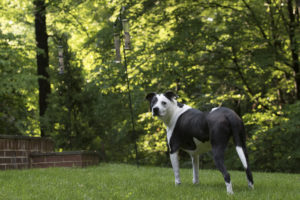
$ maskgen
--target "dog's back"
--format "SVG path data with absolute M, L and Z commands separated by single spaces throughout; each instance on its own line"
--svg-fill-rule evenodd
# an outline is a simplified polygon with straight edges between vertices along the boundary
M 226 140 L 230 138 L 227 138 L 233 136 L 233 140 L 236 146 L 246 147 L 245 146 L 245 131 L 243 122 L 239 116 L 232 110 L 228 108 L 224 107 L 220 107 L 216 109 L 215 109 L 207 115 L 207 121 L 209 126 L 210 132 L 210 134 L 217 134 L 217 131 L 219 135 L 210 135 L 211 140 L 212 139 L 216 137 L 220 138 L 221 137 L 225 137 L 222 139 Z M 216 130 L 224 130 L 220 132 L 219 131 Z
M 194 141 L 194 138 L 198 140 L 203 143 L 209 140 L 209 136 L 208 125 L 206 119 L 206 115 L 202 112 L 196 109 L 189 109 L 180 116 L 177 121 L 170 142 L 171 153 L 175 152 L 176 151 L 180 148 L 188 150 L 192 150 L 196 149 L 196 145 Z

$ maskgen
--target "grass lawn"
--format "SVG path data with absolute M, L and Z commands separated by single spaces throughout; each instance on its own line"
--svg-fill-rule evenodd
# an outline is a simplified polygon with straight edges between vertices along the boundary
M 230 171 L 233 185 L 234 195 L 227 195 L 224 182 L 220 173 L 215 170 L 200 170 L 200 184 L 196 185 L 192 184 L 192 169 L 181 169 L 182 184 L 175 187 L 173 173 L 171 168 L 147 167 L 139 167 L 123 164 L 102 164 L 96 167 L 83 168 L 56 168 L 40 169 L 20 170 L 0 171 L 0 200 L 41 200 L 45 199 L 53 200 L 57 199 L 62 200 L 114 199 L 135 199 L 140 200 L 145 199 L 162 200 L 171 199 L 189 200 L 196 199 L 237 199 L 239 200 L 252 199 L 258 200 L 263 199 L 300 199 L 300 174 L 267 173 L 258 173 L 254 172 L 255 190 L 248 189 L 245 173 L 237 171 Z

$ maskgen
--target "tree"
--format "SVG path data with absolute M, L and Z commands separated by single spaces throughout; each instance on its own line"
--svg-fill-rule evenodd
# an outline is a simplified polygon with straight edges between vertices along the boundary
M 293 151 L 297 145 L 289 150 L 286 146 L 292 139 L 287 139 L 265 166 L 261 161 L 266 160 L 267 154 L 261 154 L 262 147 L 271 147 L 279 142 L 276 138 L 284 138 L 289 126 L 299 126 L 292 118 L 299 115 L 297 111 L 292 115 L 288 113 L 300 106 L 294 103 L 299 97 L 299 7 L 299 1 L 295 0 L 196 0 L 134 0 L 106 1 L 56 0 L 47 2 L 47 23 L 40 26 L 45 28 L 36 36 L 42 36 L 44 43 L 38 43 L 37 57 L 43 58 L 41 63 L 45 64 L 49 52 L 49 69 L 42 72 L 38 78 L 44 86 L 51 82 L 52 93 L 49 97 L 49 101 L 41 101 L 40 106 L 48 104 L 48 109 L 42 117 L 41 128 L 47 126 L 47 130 L 56 141 L 59 148 L 74 149 L 98 149 L 105 153 L 107 160 L 130 161 L 134 158 L 134 141 L 138 139 L 138 147 L 143 159 L 140 163 L 151 163 L 160 164 L 163 159 L 168 164 L 166 157 L 165 131 L 162 124 L 151 118 L 144 97 L 147 92 L 173 90 L 179 94 L 179 100 L 201 110 L 206 111 L 221 104 L 234 109 L 243 119 L 247 127 L 250 155 L 256 155 L 257 170 L 275 164 L 275 160 L 284 155 L 289 158 L 289 152 Z M 32 13 L 32 2 L 28 0 L 0 1 L 0 8 L 5 7 L 0 26 L 3 34 L 0 33 L 1 52 L 0 59 L 0 123 L 11 125 L 0 130 L 5 132 L 18 131 L 23 134 L 29 134 L 36 129 L 39 119 L 37 115 L 37 85 L 32 84 L 33 61 L 33 21 L 28 13 Z M 132 48 L 127 54 L 129 81 L 138 134 L 138 138 L 131 138 L 129 105 L 123 65 L 114 63 L 113 38 L 113 25 L 119 13 L 121 6 L 126 6 L 126 18 L 129 19 Z M 66 31 L 69 36 L 68 41 L 63 46 L 69 48 L 65 52 L 67 68 L 64 75 L 57 75 L 57 45 L 56 36 Z M 35 11 L 41 21 L 36 21 L 36 25 L 45 19 L 45 1 L 34 0 Z M 44 89 L 40 86 L 42 99 L 48 96 L 41 92 L 50 91 L 48 86 Z M 12 28 L 7 28 L 13 20 L 20 22 Z M 26 26 L 28 31 L 14 31 L 17 27 L 22 30 Z M 290 129 L 291 136 L 296 134 L 296 129 Z M 36 126 L 23 126 L 27 121 Z M 284 164 L 271 170 L 283 168 Z M 295 170 L 288 166 L 284 170 Z M 25 6 L 27 13 L 23 9 L 15 10 Z M 290 161 L 294 167 L 298 163 Z M 282 123 L 287 119 L 291 123 Z M 47 37 L 49 44 L 49 51 L 47 47 Z M 5 110 L 1 105 L 8 106 Z
M 51 91 L 50 89 L 49 76 L 48 72 L 47 71 L 49 68 L 48 42 L 48 37 L 46 27 L 46 9 L 45 0 L 34 0 L 35 10 L 35 30 L 37 50 L 36 56 L 37 62 L 37 72 L 39 77 L 38 81 L 39 87 L 39 103 L 40 117 L 44 116 L 45 113 L 48 105 L 47 98 Z M 42 123 L 40 124 L 41 128 L 41 137 L 45 136 L 45 131 Z
M 299 67 L 300 69 L 299 56 L 299 36 L 296 35 L 296 33 L 300 34 L 299 10 L 297 6 L 298 3 L 298 7 L 299 5 L 299 0 L 296 5 L 296 0 L 295 1 L 291 0 L 287 0 L 287 6 L 288 14 L 289 18 L 288 29 L 289 38 L 291 55 L 292 59 L 291 66 L 294 71 L 295 83 L 296 85 L 297 99 L 300 100 L 300 74 Z
M 32 14 L 31 1 L 24 0 L 26 1 L 1 1 L 0 4 L 1 13 L 0 18 L 1 23 L 0 24 L 0 134 L 23 135 L 32 135 L 36 136 L 40 135 L 37 108 L 36 88 L 38 87 L 35 60 L 35 49 L 34 30 Z

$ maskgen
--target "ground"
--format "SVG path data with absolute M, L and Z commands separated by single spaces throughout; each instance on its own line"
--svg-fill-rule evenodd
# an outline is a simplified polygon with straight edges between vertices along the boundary
M 234 195 L 227 195 L 223 179 L 218 171 L 214 170 L 200 170 L 200 184 L 196 185 L 192 184 L 192 169 L 181 169 L 182 175 L 182 183 L 179 187 L 174 185 L 174 180 L 173 173 L 171 168 L 165 168 L 145 166 L 137 167 L 133 165 L 119 164 L 100 164 L 99 166 L 84 168 L 59 168 L 18 170 L 0 171 L 0 199 L 11 200 L 19 199 L 26 200 L 31 200 L 36 199 L 40 200 L 57 199 L 61 200 L 68 199 L 76 200 L 89 199 L 110 199 L 114 200 L 119 199 L 151 199 L 155 200 L 162 199 L 180 200 L 203 199 L 256 199 L 300 199 L 300 174 L 268 173 L 254 172 L 255 190 L 248 189 L 245 173 L 240 171 L 230 171 L 233 185 Z

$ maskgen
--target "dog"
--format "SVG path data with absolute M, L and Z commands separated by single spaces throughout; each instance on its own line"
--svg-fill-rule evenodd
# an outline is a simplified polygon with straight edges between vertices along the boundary
M 180 149 L 188 153 L 191 157 L 193 168 L 193 183 L 195 184 L 199 183 L 199 154 L 202 148 L 206 143 L 210 142 L 214 161 L 217 168 L 222 174 L 224 178 L 227 192 L 229 194 L 233 194 L 233 191 L 230 176 L 224 164 L 224 156 L 226 147 L 231 136 L 232 137 L 236 148 L 237 153 L 245 169 L 249 188 L 254 188 L 253 176 L 249 166 L 248 155 L 245 142 L 246 138 L 244 125 L 240 117 L 231 109 L 224 107 L 213 108 L 209 113 L 205 113 L 184 104 L 180 103 L 176 100 L 177 96 L 174 92 L 167 92 L 163 94 L 151 93 L 147 94 L 146 98 L 149 102 L 152 115 L 157 117 L 162 120 L 166 127 L 167 135 L 167 142 L 170 152 L 170 158 L 175 177 L 175 184 L 177 185 L 181 184 L 179 169 L 179 163 L 178 154 Z

